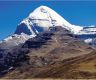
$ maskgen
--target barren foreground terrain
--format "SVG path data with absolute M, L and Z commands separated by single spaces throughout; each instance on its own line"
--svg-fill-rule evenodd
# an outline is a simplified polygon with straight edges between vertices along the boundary
M 35 38 L 34 39 L 30 39 L 21 47 L 24 49 L 28 49 L 29 51 L 30 52 L 26 55 L 30 58 L 28 60 L 19 62 L 20 66 L 16 67 L 14 70 L 8 71 L 9 72 L 2 76 L 1 75 L 1 79 L 30 79 L 34 78 L 37 79 L 41 78 L 46 79 L 50 78 L 59 79 L 61 78 L 62 79 L 96 79 L 96 50 L 92 47 L 84 43 L 83 41 L 73 38 L 67 30 L 60 28 L 58 28 L 57 31 L 51 34 L 47 32 L 43 34 L 39 35 Z M 41 37 L 42 35 L 42 39 Z

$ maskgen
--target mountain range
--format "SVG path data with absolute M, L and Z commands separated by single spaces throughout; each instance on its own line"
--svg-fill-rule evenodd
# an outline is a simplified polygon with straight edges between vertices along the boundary
M 53 10 L 46 6 L 41 6 L 37 8 L 33 11 L 33 12 L 29 14 L 29 16 L 22 21 L 18 25 L 16 30 L 13 35 L 12 35 L 5 39 L 0 42 L 0 75 L 2 79 L 7 78 L 7 79 L 32 78 L 76 78 L 96 78 L 96 72 L 91 72 L 92 70 L 89 71 L 84 68 L 86 71 L 83 70 L 82 67 L 85 67 L 87 63 L 85 62 L 87 61 L 95 65 L 91 66 L 95 71 L 95 66 L 96 64 L 94 63 L 96 54 L 95 46 L 95 38 L 96 30 L 95 26 L 89 26 L 87 27 L 79 26 L 71 24 L 62 17 L 57 13 Z M 85 63 L 85 66 L 81 64 Z M 69 70 L 66 70 L 67 66 Z

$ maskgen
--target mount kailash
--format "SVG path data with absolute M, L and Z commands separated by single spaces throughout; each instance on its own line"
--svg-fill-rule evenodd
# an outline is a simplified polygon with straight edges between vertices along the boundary
M 73 25 L 71 24 L 67 21 L 61 16 L 53 10 L 46 6 L 41 6 L 37 8 L 33 11 L 33 12 L 29 14 L 29 16 L 22 21 L 21 21 L 20 25 L 19 23 L 15 32 L 12 36 L 10 36 L 2 41 L 0 43 L 4 45 L 8 44 L 6 45 L 9 45 L 5 47 L 7 48 L 11 48 L 10 47 L 18 45 L 18 44 L 23 43 L 30 38 L 34 37 L 41 32 L 46 31 L 51 27 L 61 26 L 66 29 L 68 30 L 74 35 L 78 38 L 82 39 L 87 43 L 91 43 L 89 44 L 95 43 L 95 37 L 94 39 L 96 32 L 95 33 L 96 29 L 93 25 L 93 27 L 88 26 L 90 27 L 84 27 L 84 28 L 81 26 Z

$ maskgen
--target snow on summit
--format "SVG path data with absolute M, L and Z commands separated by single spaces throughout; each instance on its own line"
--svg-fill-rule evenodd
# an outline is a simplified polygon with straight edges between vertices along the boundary
M 34 19 L 38 19 L 47 20 L 51 23 L 49 23 L 50 25 L 48 26 L 52 26 L 52 21 L 54 21 L 54 24 L 57 25 L 62 26 L 63 25 L 63 21 L 66 25 L 70 25 L 70 23 L 69 23 L 64 19 L 57 13 L 53 10 L 49 8 L 46 6 L 41 6 L 37 8 L 29 15 L 29 18 Z M 56 22 L 56 23 L 55 24 L 55 22 Z M 47 26 L 47 25 L 46 24 L 46 26 Z
M 34 19 L 36 19 L 39 26 L 43 26 L 46 27 L 44 26 L 49 27 L 54 25 L 55 26 L 61 26 L 67 29 L 73 31 L 71 32 L 75 33 L 79 32 L 82 28 L 83 27 L 73 25 L 71 24 L 62 17 L 60 15 L 50 8 L 46 6 L 41 6 L 37 8 L 29 15 L 29 18 Z M 45 19 L 46 23 L 47 24 L 39 22 L 40 20 L 44 21 Z M 47 23 L 48 21 L 48 25 Z
M 73 33 L 75 33 L 79 32 L 82 28 L 83 27 L 73 25 L 66 21 L 66 20 L 53 10 L 46 6 L 41 6 L 37 8 L 31 13 L 30 13 L 28 17 L 21 22 L 17 28 L 16 32 L 14 33 L 19 34 L 23 33 L 22 32 L 29 35 L 35 35 L 40 32 L 48 30 L 49 27 L 57 26 L 61 26 L 69 30 Z

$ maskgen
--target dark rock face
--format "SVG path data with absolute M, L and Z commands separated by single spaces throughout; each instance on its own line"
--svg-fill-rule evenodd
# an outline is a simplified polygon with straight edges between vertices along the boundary
M 15 33 L 16 34 L 21 34 L 22 32 L 26 34 L 31 35 L 32 34 L 30 30 L 28 28 L 26 24 L 23 23 L 21 24 L 18 26 L 17 25 L 17 29 Z
M 50 40 L 52 35 L 54 35 L 54 34 L 50 32 L 48 32 L 39 34 L 34 38 L 30 39 L 24 43 L 26 44 L 23 45 L 23 47 L 28 48 L 39 48 L 43 45 L 49 40 Z
M 22 24 L 18 25 L 16 30 L 14 34 L 16 34 L 20 35 L 22 33 L 26 33 L 24 34 L 30 35 L 39 34 L 36 32 L 40 32 L 38 33 L 43 32 L 44 32 L 44 28 L 36 25 L 35 23 L 32 25 L 28 25 L 31 26 L 31 28 L 30 26 L 31 30 L 27 27 L 29 26 L 24 23 L 20 23 Z
M 0 50 L 0 68 L 1 66 L 0 71 L 0 75 L 1 75 L 9 71 L 10 67 L 13 67 L 20 66 L 20 62 L 23 61 L 27 60 L 27 53 L 29 53 L 29 50 L 27 49 L 23 49 L 21 48 L 22 44 L 18 45 L 20 46 L 15 46 L 11 48 L 4 48 L 4 46 L 0 48 L 3 48 L 1 49 Z
M 43 45 L 50 40 L 52 40 L 52 36 L 56 35 L 56 33 L 60 32 L 60 33 L 59 37 L 62 38 L 61 41 L 64 39 L 61 37 L 65 37 L 69 39 L 70 38 L 71 39 L 75 39 L 71 37 L 73 36 L 71 34 L 68 30 L 61 28 L 63 27 L 57 26 L 59 27 L 53 27 L 54 29 L 51 28 L 49 31 L 43 32 L 39 34 L 34 38 L 32 38 L 26 41 L 24 45 L 23 46 L 23 47 L 28 48 L 39 48 Z

